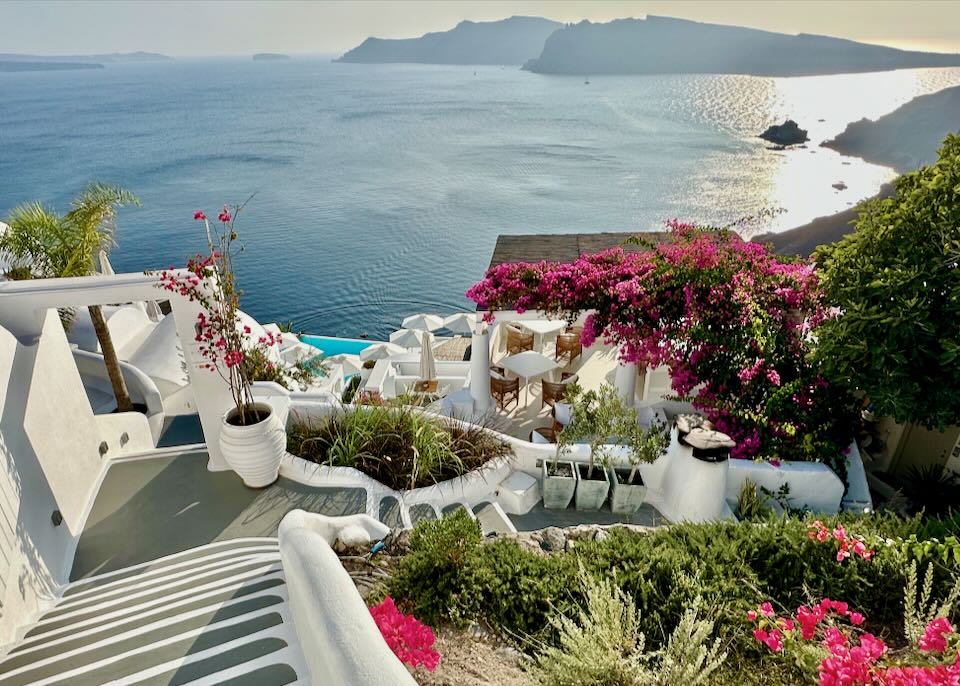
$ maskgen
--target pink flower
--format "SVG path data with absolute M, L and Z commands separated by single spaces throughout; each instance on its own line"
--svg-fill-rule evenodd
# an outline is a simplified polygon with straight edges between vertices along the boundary
M 226 223 L 230 222 L 231 218 L 231 214 L 227 205 L 224 205 L 223 210 L 219 213 L 218 218 L 220 222 Z
M 194 214 L 194 219 L 200 221 L 207 219 L 203 211 L 199 210 L 197 210 Z
M 412 616 L 400 613 L 391 597 L 387 596 L 381 603 L 369 609 L 386 643 L 402 662 L 413 667 L 422 666 L 432 673 L 440 663 L 441 656 L 433 647 L 436 640 L 432 630 Z
M 851 612 L 848 617 L 851 623 L 856 626 L 859 626 L 863 624 L 865 620 L 864 616 L 858 612 Z
M 775 613 L 772 606 L 771 602 L 765 602 L 759 606 L 760 612 L 763 616 L 768 618 L 773 617 Z
M 747 619 L 752 622 L 756 621 L 758 619 L 758 615 L 756 611 L 752 610 L 751 610 L 747 612 Z
M 929 622 L 925 629 L 923 636 L 918 640 L 918 647 L 925 652 L 932 652 L 943 653 L 947 648 L 947 641 L 946 637 L 955 632 L 954 628 L 946 617 L 940 617 Z

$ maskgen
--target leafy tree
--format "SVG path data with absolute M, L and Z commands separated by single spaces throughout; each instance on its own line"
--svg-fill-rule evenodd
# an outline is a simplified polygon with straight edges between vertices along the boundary
M 61 215 L 37 202 L 20 205 L 13 209 L 7 221 L 9 228 L 0 238 L 0 251 L 11 259 L 14 268 L 22 277 L 28 269 L 31 278 L 51 278 L 88 276 L 96 273 L 95 263 L 101 250 L 108 251 L 113 244 L 117 208 L 126 205 L 139 205 L 138 198 L 125 189 L 93 181 L 74 199 L 70 212 Z M 133 407 L 123 377 L 107 324 L 99 305 L 92 305 L 88 309 L 100 345 L 119 411 L 132 411 Z
M 840 308 L 842 314 L 819 327 L 817 354 L 828 377 L 865 392 L 880 414 L 935 429 L 960 422 L 960 267 L 960 135 L 948 135 L 936 163 L 900 177 L 893 197 L 869 200 L 860 205 L 855 231 L 836 243 L 820 247 L 815 255 L 828 300 Z

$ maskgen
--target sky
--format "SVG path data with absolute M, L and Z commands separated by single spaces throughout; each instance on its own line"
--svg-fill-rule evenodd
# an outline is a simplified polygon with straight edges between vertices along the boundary
M 175 56 L 238 55 L 269 51 L 296 54 L 340 54 L 371 36 L 387 38 L 417 36 L 430 31 L 448 30 L 461 20 L 490 21 L 514 15 L 542 16 L 569 23 L 587 19 L 597 22 L 654 14 L 792 33 L 817 33 L 910 49 L 960 52 L 960 0 L 830 0 L 802 1 L 780 0 L 700 0 L 676 1 L 604 0 L 478 0 L 440 1 L 418 0 L 258 0 L 236 1 L 198 0 L 0 0 L 0 52 L 43 54 L 81 54 L 146 50 Z

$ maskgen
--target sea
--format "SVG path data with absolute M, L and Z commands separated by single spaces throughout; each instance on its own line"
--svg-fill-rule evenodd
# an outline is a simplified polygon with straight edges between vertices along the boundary
M 680 75 L 568 77 L 531 74 L 515 67 L 339 64 L 322 57 L 263 62 L 223 58 L 109 66 L 102 70 L 0 74 L 0 218 L 18 203 L 39 201 L 61 212 L 92 178 L 121 185 L 138 194 L 143 206 L 120 211 L 112 260 L 116 271 L 143 271 L 179 265 L 204 247 L 204 231 L 192 216 L 200 208 L 213 217 L 224 204 L 247 203 L 237 223 L 243 249 L 236 262 L 244 309 L 261 321 L 293 322 L 295 329 L 325 335 L 383 338 L 409 313 L 471 310 L 463 292 L 483 276 L 499 234 L 659 230 L 669 218 L 723 224 L 748 216 L 763 215 L 746 233 L 777 232 L 850 207 L 894 177 L 894 171 L 818 147 L 854 120 L 879 117 L 918 96 L 960 83 L 960 67 L 814 77 L 770 78 L 730 75 Z M 756 134 L 789 116 L 809 131 L 811 142 L 801 149 L 773 150 Z

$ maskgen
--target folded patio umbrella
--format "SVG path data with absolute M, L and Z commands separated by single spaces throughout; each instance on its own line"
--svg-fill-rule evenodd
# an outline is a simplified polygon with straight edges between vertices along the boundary
M 429 333 L 424 333 L 423 344 L 421 348 L 419 373 L 421 379 L 427 380 L 436 378 L 437 374 L 436 366 L 432 346 L 432 342 L 433 336 Z

